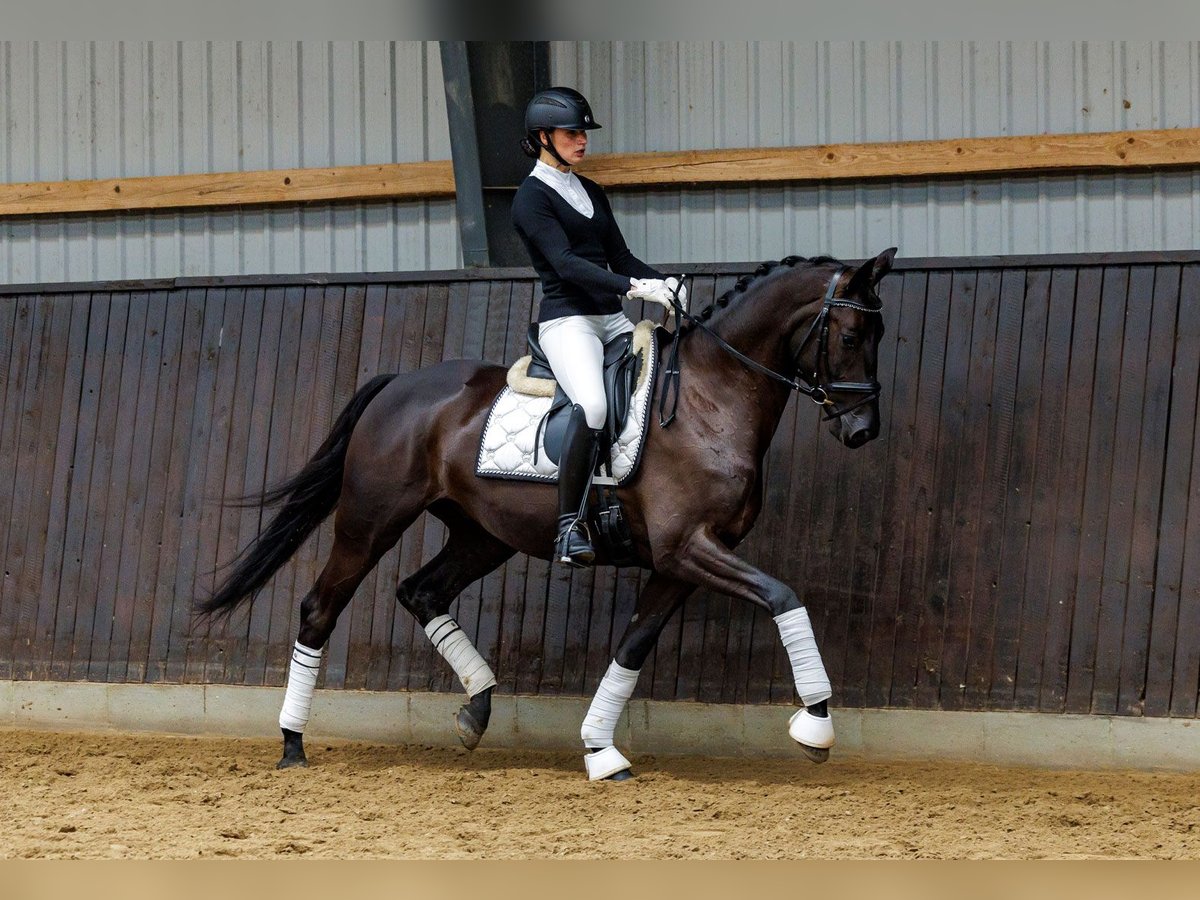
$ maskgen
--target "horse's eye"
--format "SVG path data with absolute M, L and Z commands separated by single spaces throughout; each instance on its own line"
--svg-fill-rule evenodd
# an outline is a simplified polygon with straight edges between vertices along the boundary
M 849 349 L 854 349 L 860 344 L 860 339 L 858 335 L 853 333 L 844 333 L 841 337 L 843 346 Z

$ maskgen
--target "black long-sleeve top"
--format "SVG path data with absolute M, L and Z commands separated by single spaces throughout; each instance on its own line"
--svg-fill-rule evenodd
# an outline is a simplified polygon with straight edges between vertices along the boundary
M 550 186 L 531 175 L 519 187 L 512 206 L 512 222 L 526 247 L 544 288 L 537 321 L 542 322 L 569 315 L 602 315 L 621 311 L 621 298 L 630 289 L 629 278 L 663 278 L 662 274 L 635 257 L 629 249 L 617 225 L 604 191 L 590 179 L 577 176 L 592 201 L 594 215 L 589 219 L 581 214 Z

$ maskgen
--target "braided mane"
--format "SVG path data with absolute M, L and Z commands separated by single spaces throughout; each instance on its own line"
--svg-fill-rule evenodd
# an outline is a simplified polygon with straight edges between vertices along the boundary
M 801 263 L 813 266 L 829 263 L 841 264 L 839 260 L 829 256 L 820 256 L 808 259 L 794 254 L 777 261 L 766 261 L 758 265 L 753 272 L 740 277 L 732 288 L 727 291 L 699 313 L 696 317 L 703 322 L 709 321 L 715 312 L 725 308 L 739 295 L 743 293 L 753 284 L 783 266 L 791 268 Z M 695 326 L 689 322 L 684 325 L 683 332 L 693 329 Z

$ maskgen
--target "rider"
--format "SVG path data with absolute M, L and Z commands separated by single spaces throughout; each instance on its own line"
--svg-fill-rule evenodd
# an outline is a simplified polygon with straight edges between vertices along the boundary
M 571 88 L 554 87 L 536 94 L 527 104 L 522 151 L 538 162 L 515 194 L 511 219 L 526 248 L 544 289 L 538 315 L 539 341 L 558 383 L 573 405 L 563 442 L 559 470 L 559 508 L 555 560 L 577 567 L 589 566 L 595 558 L 585 522 L 586 493 L 597 458 L 599 437 L 606 418 L 606 401 L 602 375 L 604 344 L 635 328 L 621 308 L 620 299 L 647 299 L 670 308 L 672 292 L 678 288 L 681 302 L 687 298 L 684 288 L 635 257 L 626 246 L 605 193 L 596 183 L 571 171 L 585 156 L 589 130 L 600 128 L 585 97 Z

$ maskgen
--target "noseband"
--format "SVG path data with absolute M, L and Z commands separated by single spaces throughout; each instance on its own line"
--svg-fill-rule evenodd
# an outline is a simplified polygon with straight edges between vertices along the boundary
M 846 414 L 877 398 L 882 390 L 877 380 L 858 382 L 823 382 L 821 372 L 829 372 L 829 350 L 830 312 L 835 307 L 846 307 L 868 314 L 881 315 L 881 311 L 851 299 L 835 297 L 836 289 L 846 267 L 840 265 L 829 282 L 820 311 L 814 319 L 798 349 L 795 358 L 799 378 L 790 378 L 759 363 L 734 348 L 698 318 L 684 310 L 676 294 L 673 298 L 675 317 L 675 333 L 672 341 L 659 408 L 659 425 L 665 428 L 674 419 L 678 401 L 680 375 L 678 357 L 681 319 L 686 320 L 709 335 L 725 350 L 749 368 L 804 394 L 822 407 L 830 407 L 823 418 L 827 421 Z M 811 375 L 800 368 L 799 357 L 815 335 L 818 342 L 816 363 Z M 860 395 L 846 406 L 837 406 L 831 396 L 835 393 Z M 667 397 L 673 391 L 670 413 L 666 413 Z

